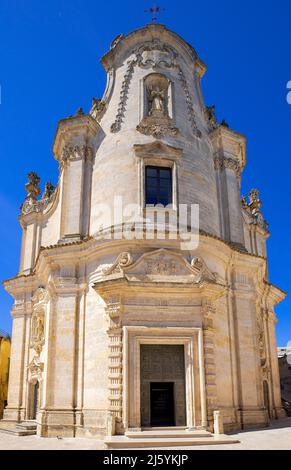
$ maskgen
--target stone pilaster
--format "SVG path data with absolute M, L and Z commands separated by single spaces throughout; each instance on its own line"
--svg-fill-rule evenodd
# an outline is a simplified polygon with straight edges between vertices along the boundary
M 38 434 L 47 437 L 54 437 L 60 435 L 67 437 L 74 437 L 75 431 L 76 389 L 76 367 L 78 351 L 76 346 L 77 330 L 78 326 L 77 321 L 79 305 L 79 293 L 80 287 L 75 277 L 71 276 L 65 277 L 55 277 L 53 282 L 50 288 L 55 299 L 51 305 L 50 314 L 50 327 L 48 342 L 47 346 L 48 350 L 46 369 L 46 382 L 44 386 L 46 390 L 45 405 L 41 412 Z
M 123 367 L 122 363 L 123 357 L 123 350 L 121 319 L 121 306 L 119 302 L 113 302 L 115 303 L 108 304 L 106 308 L 106 314 L 108 315 L 109 325 L 107 332 L 108 333 L 109 349 L 108 383 L 109 391 L 109 412 L 115 422 L 114 428 L 117 434 L 122 431 L 123 387 Z
M 4 419 L 9 420 L 20 421 L 26 419 L 26 405 L 25 401 L 26 383 L 26 374 L 27 356 L 29 345 L 29 329 L 31 314 L 30 303 L 22 301 L 16 301 L 11 312 L 13 318 L 12 341 L 10 364 L 8 398 L 8 405 L 4 411 Z
M 244 246 L 244 240 L 243 223 L 240 193 L 240 187 L 241 173 L 245 164 L 245 137 L 223 126 L 220 126 L 211 133 L 211 138 L 214 150 L 214 166 L 216 171 L 216 175 L 218 202 L 220 218 L 221 235 L 224 239 L 237 245 Z
M 62 214 L 62 224 L 61 233 L 62 239 L 80 239 L 88 234 L 89 225 L 89 221 L 88 205 L 90 208 L 90 193 L 93 155 L 93 148 L 84 144 L 82 145 L 68 145 L 64 147 L 62 154 L 62 161 L 64 172 L 64 180 Z
M 279 366 L 277 356 L 277 348 L 275 330 L 275 324 L 277 323 L 277 319 L 273 309 L 268 309 L 266 312 L 267 319 L 266 322 L 268 337 L 269 348 L 270 362 L 270 377 L 272 382 L 273 402 L 273 417 L 277 419 L 282 418 L 286 416 L 284 409 L 282 408 L 282 404 L 280 384 Z
M 208 426 L 213 431 L 213 413 L 217 408 L 217 397 L 216 374 L 215 349 L 215 331 L 213 325 L 213 319 L 215 312 L 215 308 L 212 302 L 208 300 L 203 300 L 202 308 L 203 324 L 204 359 L 205 371 L 206 393 L 207 416 Z

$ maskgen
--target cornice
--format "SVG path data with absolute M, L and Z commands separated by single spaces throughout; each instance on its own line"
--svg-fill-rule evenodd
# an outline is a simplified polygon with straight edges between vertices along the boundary
M 139 43 L 149 40 L 154 40 L 158 39 L 170 44 L 172 47 L 176 47 L 181 53 L 183 51 L 188 57 L 190 61 L 195 62 L 200 77 L 202 78 L 205 73 L 207 68 L 204 62 L 199 57 L 194 48 L 176 33 L 170 30 L 163 25 L 159 24 L 149 24 L 144 27 L 135 30 L 126 35 L 119 35 L 112 42 L 110 50 L 102 57 L 101 62 L 106 72 L 115 67 L 116 58 L 124 52 L 128 52 L 128 56 L 132 48 Z
M 8 290 L 13 287 L 22 286 L 33 283 L 41 264 L 45 263 L 45 265 L 55 262 L 55 257 L 50 254 L 51 252 L 55 251 L 55 255 L 62 258 L 64 260 L 71 257 L 73 249 L 74 257 L 74 261 L 78 261 L 77 255 L 78 251 L 80 255 L 80 259 L 86 262 L 86 257 L 92 257 L 97 249 L 100 254 L 103 250 L 107 250 L 111 247 L 116 250 L 119 246 L 120 252 L 124 251 L 122 247 L 130 243 L 137 246 L 140 246 L 140 240 L 116 240 L 116 244 L 114 240 L 104 241 L 104 237 L 100 236 L 100 239 L 89 237 L 83 240 L 66 243 L 61 243 L 45 247 L 41 247 L 33 269 L 27 274 L 20 273 L 12 278 L 8 279 L 3 282 L 4 287 Z M 244 260 L 251 259 L 249 258 L 266 261 L 266 258 L 245 251 L 236 247 L 232 246 L 232 244 L 223 240 L 216 236 L 201 230 L 199 235 L 206 239 L 210 239 L 214 240 L 228 248 L 230 257 L 231 254 L 236 255 L 233 261 Z M 150 243 L 154 242 L 150 239 Z
M 98 133 L 101 128 L 98 122 L 89 114 L 84 114 L 80 115 L 78 114 L 68 118 L 63 119 L 58 122 L 56 133 L 54 138 L 53 147 L 53 152 L 57 160 L 61 159 L 62 150 L 66 144 L 70 143 L 73 136 L 84 136 L 84 144 L 89 139 L 93 139 Z
M 214 153 L 216 158 L 223 158 L 227 160 L 233 160 L 237 161 L 240 167 L 241 173 L 246 165 L 246 136 L 222 125 L 220 125 L 209 134 L 210 139 L 212 143 L 214 149 Z

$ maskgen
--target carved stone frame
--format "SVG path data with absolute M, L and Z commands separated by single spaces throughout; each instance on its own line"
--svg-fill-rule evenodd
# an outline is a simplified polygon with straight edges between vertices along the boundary
M 157 141 L 151 144 L 141 145 L 134 145 L 134 151 L 137 158 L 138 168 L 138 205 L 142 216 L 145 208 L 145 167 L 149 165 L 160 167 L 167 167 L 172 169 L 172 201 L 173 211 L 177 211 L 178 207 L 178 173 L 177 162 L 181 157 L 183 152 L 182 149 L 172 147 Z
M 148 114 L 146 95 L 145 82 L 148 76 L 154 74 L 149 72 L 149 74 L 140 79 L 140 83 L 139 110 L 139 122 L 141 122 Z M 164 76 L 168 82 L 167 98 L 168 112 L 169 118 L 174 120 L 174 83 L 166 74 L 162 73 L 157 73 Z M 156 73 L 158 72 L 153 72 Z
M 126 326 L 123 327 L 123 348 L 124 352 L 123 369 L 124 398 L 123 403 L 123 408 L 124 426 L 125 430 L 141 429 L 141 407 L 140 384 L 140 346 L 143 344 L 183 345 L 185 357 L 185 377 L 186 399 L 186 425 L 188 429 L 207 427 L 207 418 L 203 348 L 203 333 L 201 328 L 182 328 L 170 327 L 166 328 Z

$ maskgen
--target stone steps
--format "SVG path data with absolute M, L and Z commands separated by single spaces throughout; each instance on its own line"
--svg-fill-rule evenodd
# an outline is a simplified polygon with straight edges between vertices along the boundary
M 138 432 L 126 432 L 125 435 L 126 437 L 134 439 L 155 438 L 194 438 L 208 438 L 212 437 L 212 433 L 205 431 L 190 431 L 186 430 L 182 431 L 176 430 L 171 430 L 158 429 L 154 430 L 146 430 Z
M 206 431 L 200 430 L 195 431 L 179 430 L 158 430 L 153 430 L 140 431 L 132 432 L 128 432 L 123 436 L 105 436 L 104 443 L 107 449 L 153 448 L 160 447 L 179 447 L 192 446 L 215 445 L 232 444 L 241 442 L 236 439 L 231 438 L 225 435 L 214 435 Z
M 17 423 L 13 426 L 3 426 L 4 423 L 0 422 L 0 432 L 12 435 L 21 437 L 22 436 L 36 435 L 37 430 L 37 426 L 35 421 L 30 421 L 26 422 Z

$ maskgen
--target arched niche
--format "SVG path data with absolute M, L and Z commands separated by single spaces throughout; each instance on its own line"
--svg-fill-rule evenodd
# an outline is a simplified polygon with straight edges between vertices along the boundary
M 167 117 L 172 118 L 173 113 L 172 94 L 172 83 L 167 77 L 162 74 L 158 73 L 151 73 L 145 77 L 143 81 L 144 113 L 144 117 L 150 116 L 159 118 L 160 117 Z

